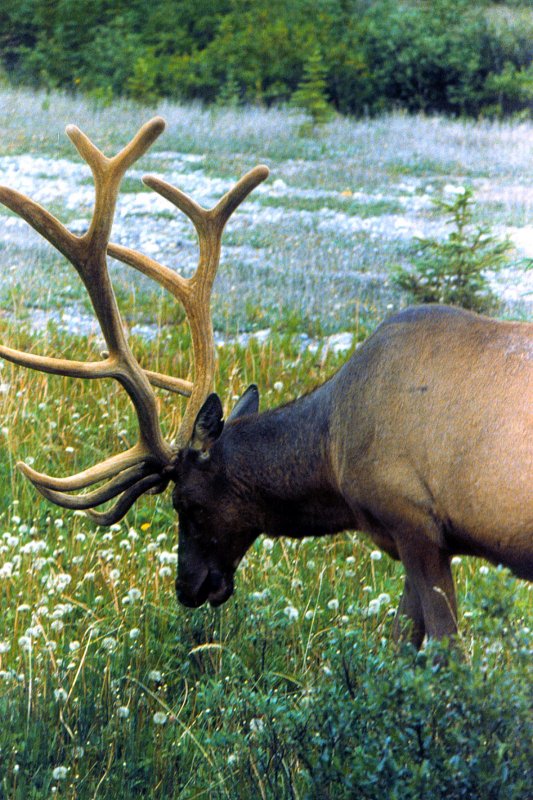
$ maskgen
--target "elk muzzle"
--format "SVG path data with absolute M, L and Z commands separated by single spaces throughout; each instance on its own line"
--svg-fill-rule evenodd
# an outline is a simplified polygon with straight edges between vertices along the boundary
M 176 591 L 178 602 L 183 605 L 190 608 L 198 608 L 207 601 L 213 607 L 218 607 L 228 600 L 233 593 L 234 589 L 233 575 L 224 574 L 215 568 L 205 567 L 194 575 L 189 575 L 184 579 L 178 574 L 176 581 Z

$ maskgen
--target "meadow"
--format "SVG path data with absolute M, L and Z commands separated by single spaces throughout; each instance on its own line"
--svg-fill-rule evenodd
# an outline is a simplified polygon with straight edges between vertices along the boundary
M 135 422 L 124 392 L 107 382 L 85 382 L 27 372 L 3 362 L 0 373 L 0 473 L 4 489 L 0 501 L 0 800 L 104 798 L 316 800 L 370 799 L 525 800 L 533 786 L 532 587 L 504 570 L 474 559 L 453 559 L 460 607 L 458 647 L 443 657 L 441 646 L 430 644 L 420 653 L 391 644 L 390 633 L 403 582 L 402 569 L 355 532 L 324 539 L 258 539 L 238 571 L 236 596 L 223 608 L 191 611 L 178 607 L 174 593 L 178 533 L 169 494 L 143 498 L 121 523 L 107 529 L 95 527 L 81 512 L 66 512 L 42 500 L 13 467 L 19 458 L 52 474 L 73 474 L 135 440 Z M 219 344 L 216 383 L 227 411 L 250 381 L 258 383 L 264 408 L 292 399 L 328 378 L 387 313 L 409 302 L 389 283 L 392 267 L 409 263 L 417 249 L 416 235 L 444 235 L 446 230 L 430 201 L 468 183 L 475 190 L 477 222 L 516 242 L 508 267 L 492 280 L 503 301 L 501 316 L 531 320 L 532 193 L 528 174 L 533 144 L 532 123 L 467 122 L 401 115 L 358 121 L 338 118 L 311 134 L 302 130 L 302 115 L 285 110 L 203 108 L 162 103 L 155 110 L 119 101 L 110 108 L 69 96 L 1 90 L 0 180 L 38 199 L 79 233 L 90 215 L 91 181 L 62 130 L 73 121 L 107 153 L 114 153 L 155 111 L 167 119 L 168 130 L 126 180 L 117 215 L 115 238 L 189 274 L 196 262 L 196 243 L 189 225 L 139 186 L 138 175 L 154 170 L 208 206 L 255 163 L 266 162 L 273 173 L 264 188 L 252 195 L 229 223 L 212 307 Z M 74 270 L 9 212 L 0 210 L 0 341 L 16 348 L 80 359 L 97 359 L 102 345 Z M 150 368 L 184 377 L 190 372 L 188 331 L 181 312 L 159 290 L 121 265 L 112 265 L 118 296 L 138 359 Z M 160 394 L 162 424 L 169 435 L 179 424 L 183 401 Z

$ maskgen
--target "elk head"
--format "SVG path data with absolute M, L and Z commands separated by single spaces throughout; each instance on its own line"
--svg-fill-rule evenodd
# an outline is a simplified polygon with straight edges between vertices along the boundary
M 162 118 L 155 118 L 142 127 L 130 143 L 114 158 L 106 158 L 78 128 L 69 125 L 66 132 L 92 171 L 95 184 L 95 205 L 89 231 L 78 237 L 67 230 L 54 216 L 30 199 L 12 189 L 0 186 L 0 202 L 22 217 L 67 258 L 79 274 L 87 290 L 109 351 L 101 361 L 87 363 L 40 356 L 0 346 L 0 356 L 17 364 L 49 373 L 84 378 L 114 378 L 123 386 L 135 407 L 140 435 L 135 446 L 67 479 L 52 477 L 19 462 L 18 467 L 44 497 L 62 507 L 86 510 L 92 519 L 103 526 L 118 522 L 144 492 L 162 492 L 171 480 L 177 482 L 173 500 L 180 517 L 180 571 L 185 577 L 181 580 L 180 597 L 190 605 L 199 605 L 202 598 L 219 604 L 231 594 L 233 568 L 239 552 L 224 553 L 214 531 L 197 517 L 192 499 L 201 489 L 203 476 L 216 469 L 216 459 L 211 457 L 211 446 L 216 438 L 215 429 L 206 429 L 206 420 L 218 415 L 218 434 L 222 427 L 220 401 L 212 394 L 198 414 L 211 389 L 215 365 L 213 333 L 210 312 L 211 293 L 220 255 L 222 233 L 228 218 L 249 193 L 268 176 L 268 168 L 260 165 L 245 175 L 211 210 L 204 209 L 178 189 L 153 176 L 145 176 L 142 181 L 190 217 L 198 235 L 200 255 L 196 272 L 188 280 L 161 264 L 133 250 L 109 243 L 117 196 L 124 172 L 144 153 L 165 128 Z M 130 349 L 107 268 L 107 254 L 138 270 L 162 285 L 183 305 L 190 325 L 194 364 L 194 382 L 142 369 Z M 190 397 L 178 433 L 172 442 L 164 439 L 159 422 L 156 399 L 151 385 Z M 114 505 L 103 512 L 94 509 L 115 498 Z M 98 488 L 82 494 L 71 494 L 98 484 Z M 195 568 L 199 578 L 190 578 Z
M 225 425 L 221 402 L 217 394 L 210 394 L 197 416 L 189 446 L 181 450 L 176 460 L 174 474 L 173 505 L 179 516 L 178 574 L 176 582 L 177 597 L 182 604 L 197 608 L 207 600 L 213 607 L 223 603 L 233 594 L 233 575 L 246 551 L 261 532 L 257 525 L 257 516 L 248 519 L 248 503 L 239 490 L 239 485 L 229 479 L 220 439 Z M 259 394 L 256 386 L 252 385 L 245 392 L 229 416 L 226 424 L 230 425 L 243 416 L 258 412 Z

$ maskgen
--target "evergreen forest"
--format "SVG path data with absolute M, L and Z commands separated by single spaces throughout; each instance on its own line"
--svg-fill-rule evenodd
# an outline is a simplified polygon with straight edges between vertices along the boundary
M 163 98 L 226 105 L 280 105 L 292 102 L 310 110 L 324 103 L 341 114 L 364 116 L 395 110 L 476 117 L 531 116 L 533 101 L 533 10 L 530 0 L 510 0 L 498 3 L 485 0 L 247 0 L 3 0 L 0 6 L 0 82 L 84 94 L 105 105 L 121 95 L 149 105 Z M 328 116 L 320 110 L 320 121 Z

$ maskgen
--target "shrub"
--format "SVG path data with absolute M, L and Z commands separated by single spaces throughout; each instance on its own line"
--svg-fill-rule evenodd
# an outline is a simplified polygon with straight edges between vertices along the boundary
M 505 262 L 511 245 L 508 239 L 499 240 L 484 227 L 473 227 L 473 190 L 469 187 L 459 190 L 452 201 L 435 200 L 436 207 L 444 213 L 454 228 L 444 241 L 432 239 L 419 239 L 420 254 L 416 260 L 414 270 L 398 268 L 393 275 L 393 282 L 400 288 L 410 293 L 417 302 L 450 304 L 481 312 L 495 311 L 499 303 L 488 283 L 484 270 L 498 270 Z

